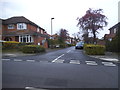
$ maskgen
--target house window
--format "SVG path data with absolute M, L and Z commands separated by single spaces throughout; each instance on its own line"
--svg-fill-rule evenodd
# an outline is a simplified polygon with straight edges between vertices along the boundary
M 37 32 L 41 31 L 39 30 L 41 29 L 37 28 Z
M 41 34 L 43 34 L 43 30 L 41 30 Z
M 14 29 L 14 24 L 9 24 L 8 27 L 8 29 Z
M 107 39 L 110 41 L 112 41 L 112 38 Z
M 116 35 L 116 28 L 114 28 L 114 32 Z
M 20 30 L 22 30 L 27 29 L 27 25 L 24 23 L 18 23 L 17 25 L 17 29 Z
M 27 42 L 25 43 L 33 42 L 33 37 L 30 35 L 23 35 L 25 36 L 20 35 L 19 38 L 19 42 Z

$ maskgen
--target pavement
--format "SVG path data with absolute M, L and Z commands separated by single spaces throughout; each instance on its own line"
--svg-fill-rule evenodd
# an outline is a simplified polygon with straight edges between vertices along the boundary
M 29 54 L 23 53 L 20 51 L 15 52 L 17 51 L 11 51 L 13 52 L 2 52 L 2 56 L 5 57 L 9 57 L 7 56 L 13 57 L 22 56 L 35 55 L 37 54 Z M 54 51 L 59 50 L 60 50 L 60 48 L 52 49 L 48 48 L 48 50 L 47 48 L 45 52 L 37 53 L 38 54 L 42 54 Z
M 106 52 L 105 55 L 88 55 L 88 56 L 102 60 L 115 62 L 120 63 L 120 55 L 116 54 L 118 53 Z

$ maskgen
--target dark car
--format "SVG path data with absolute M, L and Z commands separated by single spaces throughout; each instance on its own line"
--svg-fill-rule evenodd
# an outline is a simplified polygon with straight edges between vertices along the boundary
M 78 42 L 75 47 L 75 49 L 83 49 L 84 42 Z

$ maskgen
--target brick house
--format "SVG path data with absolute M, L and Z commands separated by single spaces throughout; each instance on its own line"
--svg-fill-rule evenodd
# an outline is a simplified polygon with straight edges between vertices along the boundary
M 119 25 L 120 27 L 120 22 L 110 28 L 109 31 L 111 32 L 109 34 L 105 34 L 104 39 L 107 40 L 111 41 L 116 35 L 118 28 Z
M 119 25 L 120 27 L 120 22 L 110 28 L 109 29 L 110 33 L 109 34 L 105 34 L 103 39 L 98 41 L 97 44 L 101 45 L 105 45 L 106 44 L 106 40 L 112 41 L 112 40 L 116 35 L 118 28 Z
M 75 42 L 74 38 L 73 38 L 69 36 L 68 35 L 65 41 L 66 44 L 75 44 Z M 52 39 L 54 40 L 58 40 L 59 36 L 58 34 L 54 34 L 53 36 L 52 34 Z
M 13 17 L 3 20 L 2 18 L 2 40 L 7 41 L 15 41 L 19 42 L 32 43 L 36 45 L 41 45 L 45 47 L 46 48 L 48 48 L 48 43 L 46 39 L 50 37 L 49 36 L 45 30 L 33 22 L 22 16 L 17 16 L 19 17 Z

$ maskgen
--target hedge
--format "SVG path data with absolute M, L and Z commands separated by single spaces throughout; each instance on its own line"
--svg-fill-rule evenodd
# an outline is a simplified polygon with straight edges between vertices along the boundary
M 60 44 L 60 48 L 66 48 L 67 46 L 67 44 Z
M 74 44 L 67 44 L 68 47 L 75 46 Z
M 26 45 L 22 47 L 22 52 L 25 53 L 36 53 L 45 52 L 45 48 L 43 46 L 35 45 Z
M 5 49 L 15 49 L 19 48 L 19 46 L 20 42 L 12 41 L 7 41 L 2 43 L 2 48 Z
M 101 45 L 85 45 L 84 48 L 86 54 L 91 55 L 104 55 L 105 53 L 105 46 Z

